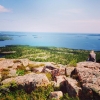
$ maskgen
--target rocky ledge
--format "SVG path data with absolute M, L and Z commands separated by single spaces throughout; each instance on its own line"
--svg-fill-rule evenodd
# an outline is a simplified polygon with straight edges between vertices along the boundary
M 81 100 L 100 100 L 100 63 L 90 62 L 79 62 L 76 67 L 71 67 L 66 65 L 56 64 L 52 62 L 37 62 L 31 61 L 27 59 L 9 59 L 1 58 L 0 61 L 0 91 L 9 91 L 10 88 L 12 84 L 16 83 L 20 88 L 22 88 L 26 89 L 26 92 L 30 92 L 35 89 L 34 88 L 34 87 L 45 86 L 49 86 L 47 85 L 51 84 L 55 87 L 60 87 L 60 91 L 55 91 L 51 92 L 49 98 L 56 98 L 56 100 L 60 100 L 58 99 L 63 96 L 63 93 L 67 93 L 72 97 L 77 97 L 77 95 L 80 99 Z M 51 79 L 49 76 L 48 78 L 47 72 L 51 77 Z

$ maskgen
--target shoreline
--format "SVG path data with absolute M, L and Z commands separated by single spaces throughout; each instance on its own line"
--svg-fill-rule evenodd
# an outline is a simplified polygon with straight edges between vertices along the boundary
M 0 48 L 5 47 L 18 47 L 19 46 L 26 47 L 24 46 L 29 47 L 42 47 L 46 48 L 44 47 L 49 48 L 60 48 L 64 49 L 65 48 L 66 49 L 77 50 L 81 50 L 90 51 L 94 49 L 79 49 L 75 48 L 77 49 L 73 48 L 63 47 L 49 46 L 37 46 L 25 45 L 21 45 L 17 44 L 19 45 L 15 44 L 17 45 L 13 44 L 15 45 L 10 45 L 0 46 Z M 99 52 L 100 50 L 95 50 L 93 51 Z

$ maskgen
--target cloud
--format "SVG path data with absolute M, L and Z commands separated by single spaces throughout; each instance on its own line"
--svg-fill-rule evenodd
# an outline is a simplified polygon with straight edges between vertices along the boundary
M 12 11 L 8 9 L 1 5 L 0 6 L 0 13 L 6 12 L 10 12 Z

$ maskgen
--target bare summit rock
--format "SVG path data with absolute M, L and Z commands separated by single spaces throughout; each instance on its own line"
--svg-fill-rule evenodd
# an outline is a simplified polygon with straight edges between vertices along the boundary
M 78 86 L 78 82 L 76 80 L 69 77 L 67 77 L 66 80 L 65 84 L 66 86 L 65 85 L 66 90 L 70 96 L 75 97 L 79 96 L 80 95 L 82 91 L 81 87 Z
M 84 99 L 82 100 L 93 100 L 91 99 L 95 100 L 99 100 L 100 98 L 100 63 L 90 62 L 79 62 L 77 65 L 76 69 L 75 67 L 75 74 L 77 77 L 82 86 L 82 90 L 84 95 L 83 96 Z M 96 93 L 97 96 L 95 96 Z M 97 98 L 99 99 L 96 99 Z
M 4 59 L 0 61 L 0 69 L 9 69 L 7 68 L 13 66 L 14 62 L 13 63 L 13 59 Z
M 19 85 L 23 85 L 24 86 L 26 84 L 30 84 L 31 83 L 35 86 L 37 87 L 42 86 L 46 86 L 51 83 L 49 81 L 45 74 L 41 74 L 29 73 L 31 74 L 27 74 L 23 76 L 19 76 L 15 78 L 9 78 L 2 81 L 3 84 L 10 83 L 13 81 L 17 83 Z

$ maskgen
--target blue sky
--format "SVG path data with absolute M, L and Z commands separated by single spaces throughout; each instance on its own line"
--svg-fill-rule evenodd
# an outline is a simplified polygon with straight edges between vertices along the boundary
M 82 33 L 100 33 L 100 0 L 0 0 L 0 31 L 15 31 L 34 32 L 57 32 Z

